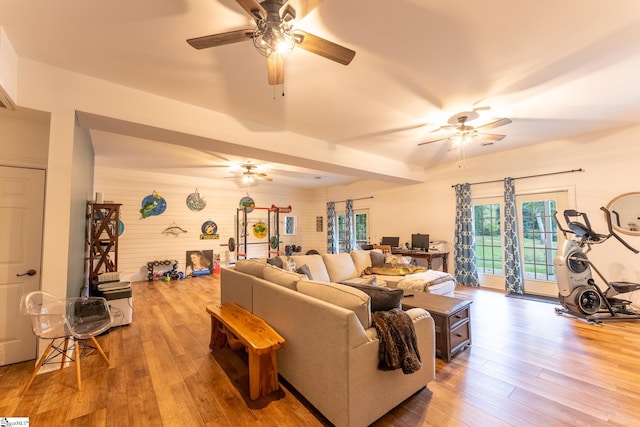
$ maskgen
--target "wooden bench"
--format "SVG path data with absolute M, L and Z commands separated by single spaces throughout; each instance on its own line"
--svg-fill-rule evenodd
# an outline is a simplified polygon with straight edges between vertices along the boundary
M 221 305 L 210 305 L 205 309 L 211 316 L 211 332 L 210 349 L 221 348 L 228 344 L 232 349 L 236 350 L 243 346 L 247 349 L 249 359 L 249 380 L 250 396 L 253 401 L 262 396 L 279 389 L 276 351 L 284 346 L 285 340 L 262 319 L 256 316 L 232 302 L 228 302 Z

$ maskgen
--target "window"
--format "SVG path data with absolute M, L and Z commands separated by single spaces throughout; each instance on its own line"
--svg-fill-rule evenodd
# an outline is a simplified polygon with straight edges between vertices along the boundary
M 568 208 L 568 191 L 552 191 L 517 195 L 516 200 L 521 262 L 526 294 L 557 295 L 557 282 L 553 263 L 555 255 L 563 237 L 559 235 L 553 215 L 556 210 L 561 213 Z M 474 234 L 476 250 L 476 262 L 480 285 L 497 289 L 505 289 L 503 261 L 504 256 L 503 239 L 503 201 L 501 197 L 486 197 L 477 199 L 473 207 Z
M 363 210 L 354 210 L 355 224 L 355 237 L 356 241 L 354 249 L 359 249 L 360 245 L 368 243 L 369 216 L 368 209 Z M 338 252 L 342 253 L 346 252 L 346 236 L 345 231 L 346 215 L 344 214 L 337 215 L 338 245 Z
M 476 251 L 476 261 L 478 273 L 483 274 L 503 274 L 502 257 L 502 245 L 501 241 L 502 235 L 501 229 L 500 214 L 501 205 L 498 203 L 492 203 L 474 206 L 474 227 Z
M 556 280 L 553 262 L 558 246 L 558 239 L 557 226 L 552 214 L 556 211 L 556 200 L 535 200 L 522 202 L 520 206 L 522 227 L 521 242 L 523 263 L 524 267 L 523 272 L 525 279 L 530 279 L 552 281 Z

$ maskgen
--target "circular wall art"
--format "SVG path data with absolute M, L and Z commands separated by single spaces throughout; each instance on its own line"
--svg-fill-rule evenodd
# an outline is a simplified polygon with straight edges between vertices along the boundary
M 206 199 L 200 195 L 200 194 L 196 188 L 196 191 L 187 196 L 186 200 L 186 204 L 190 210 L 195 211 L 200 211 L 206 207 Z
M 202 234 L 207 235 L 213 235 L 217 233 L 217 225 L 214 221 L 209 220 L 205 222 L 204 222 L 201 227 Z
M 147 196 L 142 200 L 140 212 L 143 218 L 156 215 L 161 215 L 166 209 L 166 202 L 164 198 L 159 195 L 155 190 L 152 194 Z
M 249 196 L 245 196 L 240 200 L 239 207 L 242 208 L 246 208 L 246 213 L 250 213 L 254 210 L 255 204 L 254 200 Z
M 267 224 L 261 221 L 253 225 L 252 230 L 253 233 L 255 237 L 261 239 L 266 237 L 267 236 L 268 228 Z

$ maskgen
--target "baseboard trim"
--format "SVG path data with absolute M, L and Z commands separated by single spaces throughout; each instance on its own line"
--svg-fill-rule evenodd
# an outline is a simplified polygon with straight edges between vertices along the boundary
M 559 304 L 558 298 L 554 296 L 550 296 L 524 293 L 525 294 L 512 293 L 508 293 L 504 296 L 514 298 L 524 299 L 541 302 L 553 304 Z

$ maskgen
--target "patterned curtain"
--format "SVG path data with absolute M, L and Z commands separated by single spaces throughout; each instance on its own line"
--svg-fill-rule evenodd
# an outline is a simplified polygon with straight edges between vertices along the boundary
M 327 205 L 327 253 L 332 254 L 337 253 L 336 247 L 338 242 L 337 235 L 336 219 L 335 206 L 335 202 L 328 202 Z
M 505 269 L 505 288 L 508 292 L 522 294 L 524 293 L 524 281 L 522 272 L 518 233 L 517 211 L 515 201 L 515 189 L 512 178 L 505 178 L 504 183 L 504 208 L 505 212 L 504 219 L 504 247 Z
M 355 220 L 353 208 L 353 200 L 349 199 L 346 202 L 345 227 L 345 252 L 349 253 L 350 252 L 355 249 Z
M 456 282 L 461 285 L 470 286 L 479 286 L 478 275 L 476 267 L 476 262 L 471 199 L 470 183 L 455 185 L 456 197 L 456 214 L 454 244 L 455 276 Z

